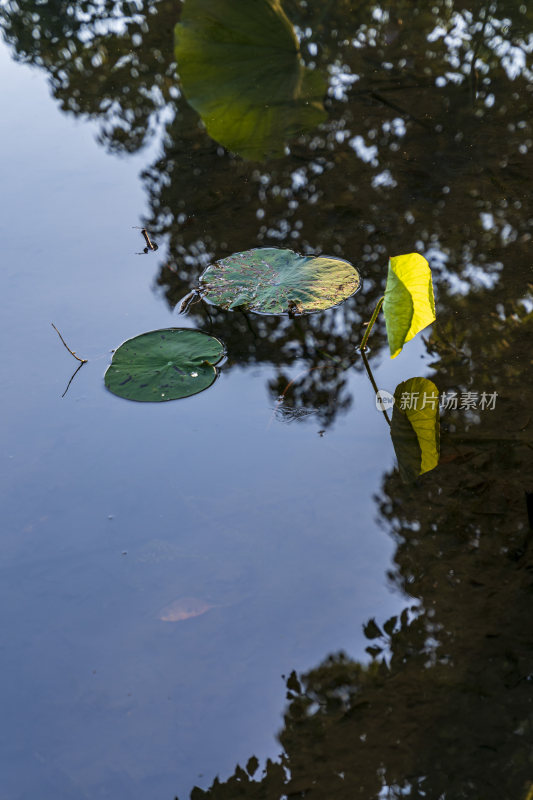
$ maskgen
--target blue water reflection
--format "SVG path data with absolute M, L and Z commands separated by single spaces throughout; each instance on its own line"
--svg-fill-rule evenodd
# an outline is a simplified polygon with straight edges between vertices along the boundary
M 224 373 L 210 392 L 160 407 L 132 404 L 106 393 L 102 378 L 113 347 L 143 330 L 176 324 L 176 317 L 152 288 L 155 260 L 134 255 L 139 248 L 137 225 L 145 201 L 136 175 L 149 152 L 125 162 L 107 156 L 93 141 L 94 131 L 60 115 L 48 99 L 44 81 L 28 68 L 11 64 L 2 50 L 3 108 L 13 109 L 13 95 L 24 97 L 3 138 L 9 157 L 4 174 L 4 196 L 11 198 L 4 214 L 4 310 L 2 324 L 9 387 L 4 396 L 2 570 L 0 605 L 2 622 L 3 702 L 1 794 L 10 798 L 164 798 L 230 770 L 237 760 L 274 755 L 284 693 L 282 673 L 311 666 L 326 652 L 343 648 L 355 655 L 363 654 L 362 624 L 372 615 L 388 616 L 404 606 L 385 581 L 393 544 L 376 523 L 374 499 L 383 469 L 394 464 L 389 435 L 365 374 L 353 372 L 349 379 L 354 406 L 322 436 L 312 415 L 303 424 L 286 425 L 271 416 L 274 404 L 264 388 L 273 371 L 266 365 Z M 220 605 L 202 616 L 175 624 L 159 621 L 158 611 L 174 599 L 191 594 Z M 90 360 L 77 375 L 65 399 L 60 398 L 75 364 L 49 325 L 53 320 L 74 350 Z M 391 389 L 411 366 L 405 361 L 388 369 L 385 388 Z M 412 346 L 409 363 L 420 372 L 420 348 Z M 39 137 L 28 135 L 37 117 Z

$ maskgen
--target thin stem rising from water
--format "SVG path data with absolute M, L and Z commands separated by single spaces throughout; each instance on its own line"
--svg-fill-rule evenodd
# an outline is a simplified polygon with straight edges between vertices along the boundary
M 377 397 L 379 396 L 379 390 L 376 383 L 372 373 L 367 359 L 364 350 L 361 349 L 361 353 L 362 357 L 367 373 Z M 381 409 L 390 428 L 391 422 L 385 408 L 381 408 Z
M 384 297 L 381 297 L 377 305 L 369 322 L 361 343 L 360 348 L 361 352 L 363 353 L 366 347 L 366 344 L 370 334 L 370 332 L 375 322 L 384 301 Z

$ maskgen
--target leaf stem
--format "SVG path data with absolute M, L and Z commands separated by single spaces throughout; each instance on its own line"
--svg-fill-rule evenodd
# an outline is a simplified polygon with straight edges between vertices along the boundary
M 375 322 L 381 308 L 384 300 L 384 295 L 379 301 L 368 324 L 360 346 L 361 351 L 363 354 L 366 347 L 367 341 L 369 337 L 370 332 Z
M 65 347 L 75 359 L 77 359 L 82 364 L 87 363 L 87 359 L 83 359 L 76 355 L 76 353 L 70 349 L 70 348 L 66 343 L 61 334 L 57 328 L 52 322 L 51 324 L 52 326 L 57 333 L 61 341 Z
M 365 352 L 361 349 L 361 354 L 369 378 L 371 382 L 373 388 L 377 396 L 379 394 L 379 390 L 375 381 L 368 362 Z M 391 422 L 387 413 L 386 409 L 382 408 L 382 412 L 390 428 Z

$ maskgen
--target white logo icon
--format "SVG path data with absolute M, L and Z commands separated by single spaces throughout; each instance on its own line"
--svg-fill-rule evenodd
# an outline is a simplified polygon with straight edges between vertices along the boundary
M 380 389 L 376 395 L 376 408 L 380 411 L 384 411 L 389 409 L 393 407 L 395 402 L 394 396 L 387 391 Z

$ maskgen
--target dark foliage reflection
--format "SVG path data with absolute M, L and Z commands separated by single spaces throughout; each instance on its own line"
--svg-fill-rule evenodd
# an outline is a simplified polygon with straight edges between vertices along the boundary
M 268 762 L 260 771 L 254 758 L 225 781 L 216 780 L 208 790 L 194 789 L 190 800 L 228 800 L 232 798 L 411 798 L 487 800 L 528 797 L 531 790 L 533 642 L 529 631 L 533 588 L 533 555 L 526 497 L 533 469 L 533 429 L 530 410 L 531 383 L 524 384 L 523 364 L 529 363 L 533 316 L 517 309 L 506 319 L 493 317 L 491 326 L 470 335 L 477 357 L 458 356 L 450 322 L 429 343 L 445 388 L 498 385 L 498 402 L 493 410 L 484 412 L 483 420 L 459 411 L 443 417 L 442 457 L 439 469 L 424 476 L 417 485 L 406 487 L 396 471 L 385 476 L 378 501 L 382 523 L 397 542 L 393 568 L 388 576 L 406 598 L 407 606 L 400 616 L 384 621 L 369 620 L 364 628 L 370 658 L 367 663 L 354 661 L 343 653 L 329 655 L 318 667 L 299 677 L 293 672 L 287 681 L 287 706 L 279 741 L 283 749 L 279 762 Z M 484 351 L 483 340 L 488 336 L 494 346 Z
M 483 291 L 483 318 L 524 295 L 531 274 L 527 247 L 533 222 L 527 210 L 529 151 L 533 142 L 530 113 L 532 82 L 529 68 L 533 11 L 525 4 L 508 0 L 476 5 L 438 0 L 430 7 L 404 0 L 390 9 L 375 3 L 286 1 L 284 8 L 299 34 L 302 53 L 309 65 L 329 75 L 328 120 L 314 132 L 294 140 L 286 157 L 263 164 L 244 162 L 207 137 L 199 118 L 180 95 L 173 54 L 173 28 L 181 13 L 179 2 L 58 2 L 44 5 L 36 0 L 11 0 L 0 11 L 4 34 L 18 58 L 46 69 L 54 93 L 64 110 L 102 120 L 101 140 L 113 150 L 131 152 L 145 144 L 159 124 L 164 125 L 161 156 L 143 175 L 152 211 L 144 224 L 160 240 L 163 256 L 157 281 L 172 306 L 194 286 L 209 260 L 258 245 L 280 245 L 304 252 L 336 254 L 357 264 L 365 276 L 364 292 L 335 311 L 309 322 L 305 343 L 286 319 L 253 320 L 256 336 L 245 335 L 249 322 L 211 308 L 214 335 L 223 334 L 236 362 L 276 364 L 276 375 L 268 381 L 274 402 L 290 365 L 305 359 L 311 378 L 292 394 L 295 411 L 318 409 L 325 424 L 351 403 L 341 399 L 342 371 L 333 379 L 318 351 L 329 349 L 342 360 L 350 357 L 383 286 L 388 255 L 417 250 L 426 255 L 435 274 L 441 309 L 456 302 L 458 292 Z M 205 328 L 205 310 L 196 305 L 192 311 Z M 375 333 L 374 349 L 379 348 L 381 331 Z

